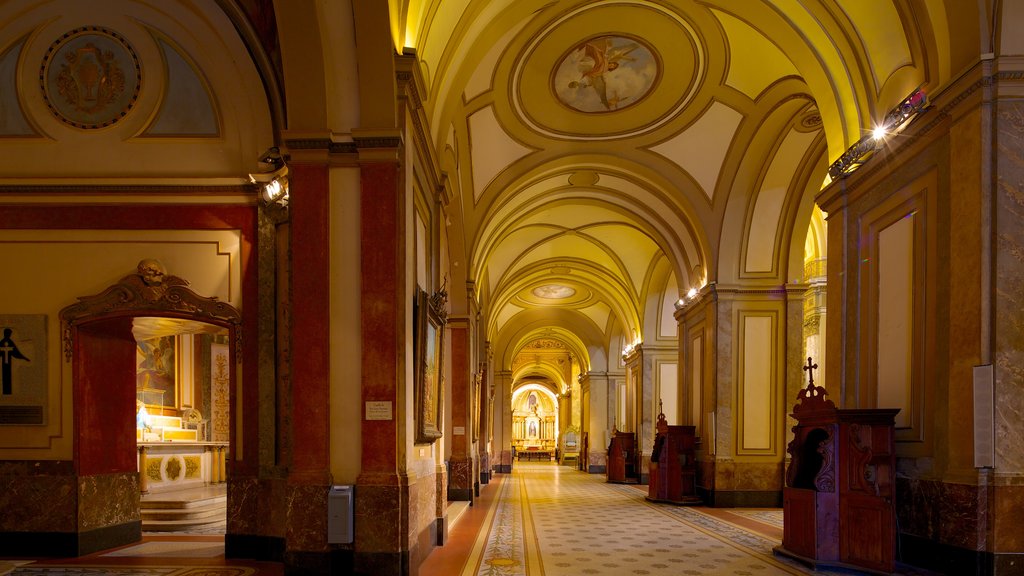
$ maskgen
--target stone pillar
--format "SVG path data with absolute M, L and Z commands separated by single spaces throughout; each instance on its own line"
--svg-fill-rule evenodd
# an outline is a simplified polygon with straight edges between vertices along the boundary
M 488 448 L 492 436 L 490 427 L 493 420 L 491 412 L 493 404 L 490 379 L 488 375 L 488 363 L 481 363 L 479 369 L 480 383 L 476 409 L 479 410 L 479 437 L 477 442 L 479 481 L 482 486 L 488 484 L 492 473 Z
M 361 198 L 360 209 L 362 256 L 361 264 L 362 318 L 361 326 L 362 358 L 362 403 L 373 402 L 392 407 L 392 418 L 368 420 L 364 417 L 362 424 L 361 471 L 357 479 L 355 503 L 355 572 L 362 574 L 408 574 L 410 569 L 409 546 L 409 478 L 404 472 L 405 437 L 400 433 L 399 424 L 402 420 L 414 421 L 403 384 L 407 360 L 407 343 L 413 340 L 406 328 L 413 325 L 408 315 L 412 296 L 407 285 L 407 207 L 396 150 L 370 149 L 361 152 Z M 390 140 L 397 150 L 400 142 L 395 138 Z
M 498 461 L 492 464 L 492 469 L 497 473 L 511 473 L 513 464 L 512 457 L 512 419 L 511 396 L 512 374 L 506 370 L 495 373 L 494 427 L 493 425 L 494 437 L 492 445 Z
M 1020 162 L 1024 139 L 1024 103 L 1020 98 L 1024 85 L 1024 65 L 1017 56 L 998 60 L 994 97 L 996 101 L 994 123 L 985 127 L 994 131 L 995 172 L 993 186 L 985 186 L 977 199 L 967 197 L 964 202 L 977 204 L 980 218 L 978 241 L 971 241 L 980 254 L 978 270 L 983 276 L 980 282 L 959 287 L 971 297 L 979 296 L 977 308 L 981 313 L 981 321 L 974 327 L 981 336 L 981 364 L 992 364 L 994 368 L 995 410 L 995 473 L 989 481 L 989 470 L 977 470 L 984 479 L 976 495 L 961 489 L 969 497 L 964 499 L 979 508 L 987 506 L 992 516 L 989 526 L 991 537 L 988 548 L 994 557 L 994 573 L 998 575 L 1020 573 L 1024 558 L 1024 532 L 1020 528 L 1020 520 L 1024 512 L 1024 448 L 1019 440 L 1024 418 L 1024 326 L 1020 305 L 1024 298 L 1024 222 L 1021 217 L 1021 203 L 1024 196 L 1024 166 Z M 1019 7 L 1006 7 L 1004 17 L 1008 23 L 1013 10 L 1019 20 Z M 959 222 L 959 205 L 953 211 L 956 215 L 950 229 L 955 235 Z M 996 242 L 995 261 L 989 260 L 990 242 Z M 984 331 L 994 324 L 994 334 L 990 342 Z M 964 270 L 965 284 L 973 270 Z M 982 491 L 990 482 L 992 486 L 987 495 Z M 987 295 L 994 294 L 994 301 L 989 303 Z M 958 390 L 958 396 L 962 398 L 968 395 Z M 987 221 L 988 214 L 995 215 L 991 222 Z
M 605 474 L 607 469 L 607 448 L 613 415 L 610 411 L 610 398 L 614 397 L 614 393 L 610 389 L 610 380 L 607 372 L 587 372 L 584 377 L 584 385 L 589 391 L 589 402 L 586 410 L 587 414 L 588 438 L 587 454 L 582 455 L 586 463 L 584 470 L 592 474 Z
M 325 157 L 322 161 L 294 162 L 290 165 L 290 272 L 292 325 L 302 328 L 291 333 L 291 406 L 295 416 L 291 422 L 291 460 L 287 481 L 288 505 L 285 517 L 285 564 L 317 571 L 328 565 L 326 509 L 330 483 L 329 440 L 330 433 L 329 410 L 330 341 L 329 320 L 329 231 L 330 197 L 327 162 Z
M 453 500 L 473 501 L 474 497 L 474 460 L 472 452 L 472 416 L 473 384 L 470 366 L 470 326 L 469 319 L 464 317 L 449 317 L 448 327 L 452 354 L 450 383 L 452 400 L 451 407 L 452 429 L 450 467 L 447 498 Z

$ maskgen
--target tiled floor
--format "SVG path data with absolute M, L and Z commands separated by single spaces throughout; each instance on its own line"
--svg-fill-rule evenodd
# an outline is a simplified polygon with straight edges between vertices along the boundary
M 602 475 L 589 475 L 550 463 L 517 463 L 512 475 L 497 476 L 474 507 L 475 525 L 458 523 L 451 529 L 449 544 L 434 551 L 421 568 L 420 576 L 513 576 L 640 575 L 663 576 L 723 574 L 756 575 L 815 573 L 804 567 L 772 555 L 771 548 L 781 542 L 781 510 L 718 510 L 649 503 L 645 498 L 645 487 L 606 484 Z
M 646 501 L 647 486 L 607 484 L 603 475 L 590 475 L 551 463 L 516 463 L 512 475 L 496 475 L 471 509 L 450 530 L 448 544 L 433 551 L 421 567 L 419 576 L 574 576 L 583 575 L 626 576 L 731 575 L 752 576 L 817 574 L 826 575 L 850 575 L 851 571 L 812 570 L 787 558 L 774 556 L 771 549 L 782 541 L 783 519 L 782 509 L 729 509 L 659 504 Z M 897 565 L 897 572 L 906 576 L 934 576 L 928 572 Z

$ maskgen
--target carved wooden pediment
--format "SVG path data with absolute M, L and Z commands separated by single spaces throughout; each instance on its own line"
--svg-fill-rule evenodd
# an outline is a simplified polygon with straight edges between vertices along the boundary
M 240 331 L 241 315 L 236 308 L 213 297 L 200 296 L 188 287 L 190 283 L 179 277 L 166 274 L 161 264 L 155 260 L 147 259 L 139 263 L 137 272 L 126 276 L 100 293 L 92 296 L 79 297 L 79 301 L 60 310 L 60 317 L 65 360 L 71 361 L 73 348 L 73 327 L 84 322 L 109 316 L 170 316 L 187 318 L 225 326 L 234 329 L 236 344 L 236 359 L 241 360 Z

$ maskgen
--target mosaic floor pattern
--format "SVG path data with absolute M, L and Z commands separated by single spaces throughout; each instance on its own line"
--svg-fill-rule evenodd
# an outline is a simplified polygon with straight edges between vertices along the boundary
M 634 487 L 604 483 L 603 475 L 590 475 L 548 463 L 517 463 L 513 473 L 503 484 L 482 546 L 468 561 L 461 576 L 516 576 L 641 575 L 660 576 L 733 574 L 742 576 L 786 574 L 829 574 L 823 571 L 815 572 L 783 558 L 774 557 L 770 549 L 780 541 L 764 535 L 781 531 L 781 510 L 758 510 L 735 515 L 737 523 L 728 522 L 721 513 L 647 502 L 643 492 Z M 752 523 L 763 523 L 763 529 L 749 529 Z

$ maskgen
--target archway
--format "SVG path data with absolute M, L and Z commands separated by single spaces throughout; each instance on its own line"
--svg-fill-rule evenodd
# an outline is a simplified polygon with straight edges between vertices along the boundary
M 65 360 L 72 364 L 74 411 L 74 463 L 77 476 L 91 486 L 96 526 L 79 524 L 80 532 L 90 528 L 103 534 L 99 549 L 139 541 L 142 533 L 140 496 L 151 476 L 166 487 L 178 482 L 224 481 L 227 442 L 200 442 L 199 429 L 192 429 L 181 407 L 181 390 L 172 380 L 170 389 L 153 381 L 154 374 L 165 378 L 170 370 L 164 363 L 171 352 L 166 348 L 139 361 L 141 346 L 137 334 L 167 339 L 169 333 L 158 336 L 154 327 L 183 329 L 190 325 L 189 331 L 219 333 L 226 357 L 226 408 L 230 413 L 231 399 L 238 376 L 241 314 L 233 307 L 214 298 L 202 297 L 188 288 L 188 281 L 168 274 L 157 260 L 147 259 L 140 262 L 136 271 L 97 295 L 80 298 L 79 302 L 60 310 L 61 330 Z M 138 408 L 147 406 L 152 418 L 160 418 L 156 438 L 153 425 Z M 163 444 L 174 449 L 150 457 L 147 448 Z M 148 474 L 150 465 L 155 463 L 156 474 Z M 104 520 L 118 523 L 105 527 Z M 175 398 L 168 402 L 167 393 Z

